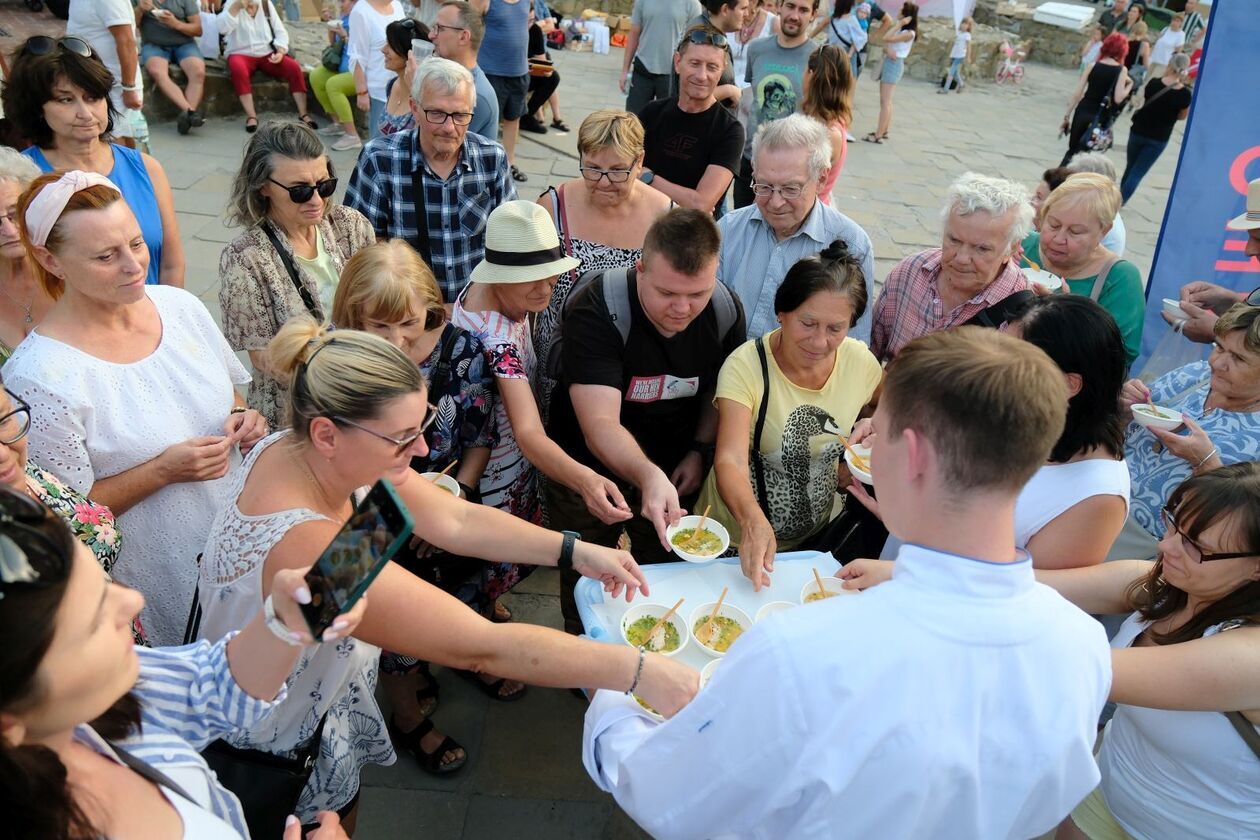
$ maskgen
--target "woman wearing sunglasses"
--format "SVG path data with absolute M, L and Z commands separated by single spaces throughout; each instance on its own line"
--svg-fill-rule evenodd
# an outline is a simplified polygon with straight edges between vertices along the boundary
M 1251 833 L 1260 822 L 1260 631 L 1255 620 L 1260 611 L 1260 464 L 1245 461 L 1188 479 L 1175 489 L 1161 513 L 1161 534 L 1155 561 L 1125 560 L 1084 568 L 1038 572 L 1037 577 L 1090 614 L 1130 614 L 1113 640 L 1113 679 L 1110 697 L 1119 705 L 1106 730 L 1098 759 L 1103 782 L 1058 829 L 1059 840 L 1164 837 L 1238 837 Z
M 149 254 L 146 283 L 184 287 L 185 260 L 171 188 L 163 167 L 154 157 L 110 141 L 110 136 L 121 117 L 109 98 L 114 77 L 86 41 L 75 37 L 57 39 L 35 35 L 18 48 L 0 94 L 5 115 L 33 145 L 23 151 L 44 173 L 56 170 L 80 170 L 104 175 L 116 185 L 139 222 Z
M 247 351 L 257 375 L 250 385 L 247 401 L 261 412 L 273 429 L 286 425 L 284 382 L 273 375 L 265 358 L 265 348 L 288 318 L 305 312 L 321 322 L 331 316 L 333 297 L 342 269 L 353 254 L 376 240 L 372 227 L 358 211 L 330 201 L 337 185 L 333 165 L 316 133 L 298 123 L 268 122 L 251 137 L 232 187 L 227 216 L 228 224 L 247 228 L 223 250 L 220 260 L 220 302 L 225 336 L 233 349 Z
M 356 80 L 356 103 L 359 110 L 368 112 L 369 140 L 380 135 L 379 125 L 386 106 L 388 83 L 396 79 L 399 67 L 389 67 L 387 61 L 388 53 L 383 52 L 387 44 L 387 28 L 394 22 L 406 19 L 406 15 L 400 0 L 359 0 L 350 13 L 350 33 L 348 45 L 350 56 L 350 66 Z
M 324 548 L 350 514 L 352 492 L 383 477 L 391 481 L 415 520 L 414 535 L 455 554 L 539 565 L 565 565 L 602 582 L 613 597 L 630 596 L 641 586 L 642 574 L 629 554 L 574 540 L 493 509 L 460 500 L 410 470 L 411 459 L 429 454 L 424 432 L 435 420 L 429 394 L 414 360 L 382 338 L 355 330 L 328 331 L 300 316 L 285 325 L 269 347 L 274 369 L 290 376 L 292 428 L 267 438 L 251 453 L 211 531 L 200 569 L 201 633 L 208 639 L 245 624 L 271 590 L 278 571 L 308 565 Z M 687 667 L 657 654 L 641 655 L 632 648 L 578 640 L 540 626 L 489 623 L 456 600 L 390 562 L 372 584 L 368 610 L 354 640 L 303 652 L 289 682 L 289 700 L 235 746 L 282 754 L 310 741 L 313 721 L 326 714 L 316 767 L 298 805 L 304 820 L 320 809 L 339 810 L 352 826 L 361 766 L 395 760 L 385 720 L 373 697 L 380 647 L 422 660 L 543 685 L 633 688 L 652 706 L 670 715 L 691 698 L 698 676 Z M 461 748 L 426 721 L 399 737 L 434 767 L 453 769 L 465 760 Z
M 182 648 L 150 649 L 134 646 L 129 628 L 144 603 L 139 593 L 113 583 L 61 519 L 26 495 L 0 488 L 0 666 L 0 788 L 6 835 L 25 838 L 160 837 L 206 840 L 242 840 L 248 836 L 238 800 L 219 783 L 197 751 L 216 739 L 250 727 L 284 700 L 284 681 L 302 651 L 318 650 L 297 605 L 309 599 L 301 568 L 279 571 L 266 605 L 246 620 L 239 634 Z M 322 641 L 332 642 L 353 632 L 367 605 L 363 600 L 334 623 Z M 332 840 L 345 837 L 334 814 L 322 814 L 322 827 L 308 837 Z M 282 836 L 296 840 L 301 830 L 295 819 Z

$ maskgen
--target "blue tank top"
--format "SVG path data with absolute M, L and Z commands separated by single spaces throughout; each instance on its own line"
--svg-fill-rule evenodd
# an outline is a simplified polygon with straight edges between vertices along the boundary
M 507 3 L 502 0 L 491 0 L 484 19 L 485 33 L 478 54 L 477 63 L 486 74 L 506 77 L 523 76 L 528 73 L 527 45 L 528 41 L 528 15 L 532 0 L 519 0 L 515 3 Z
M 159 284 L 163 236 L 163 227 L 153 186 L 140 152 L 123 146 L 113 144 L 114 164 L 112 171 L 106 176 L 116 185 L 137 219 L 150 255 L 150 260 L 146 284 L 155 285 Z M 55 169 L 37 146 L 31 146 L 22 153 L 33 160 L 43 172 L 51 172 Z

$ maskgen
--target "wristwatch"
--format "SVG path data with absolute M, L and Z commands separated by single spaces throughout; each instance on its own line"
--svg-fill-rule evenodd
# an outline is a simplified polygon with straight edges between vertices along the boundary
M 569 530 L 561 531 L 563 537 L 562 546 L 557 565 L 558 568 L 564 570 L 571 570 L 573 567 L 573 559 L 576 543 L 580 538 L 580 533 Z
M 654 179 L 655 175 L 653 171 L 649 169 L 645 169 L 639 176 L 639 180 L 645 184 L 651 184 Z

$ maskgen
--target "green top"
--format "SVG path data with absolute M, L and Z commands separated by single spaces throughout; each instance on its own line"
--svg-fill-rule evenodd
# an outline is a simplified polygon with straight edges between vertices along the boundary
M 304 258 L 294 253 L 297 262 L 315 279 L 323 312 L 331 314 L 333 300 L 339 279 L 339 272 L 332 258 L 325 248 L 322 235 L 317 227 L 316 231 L 317 239 L 317 253 L 315 258 L 310 260 Z
M 1107 278 L 1097 302 L 1115 318 L 1123 338 L 1128 362 L 1132 364 L 1139 354 L 1145 314 L 1145 300 L 1143 283 L 1139 269 L 1131 262 L 1121 259 L 1115 264 Z M 1029 267 L 1029 257 L 1040 265 L 1044 262 L 1039 248 L 1040 234 L 1034 231 L 1022 241 L 1024 256 L 1021 267 Z M 1098 274 L 1085 277 L 1065 279 L 1068 290 L 1073 294 L 1089 296 Z

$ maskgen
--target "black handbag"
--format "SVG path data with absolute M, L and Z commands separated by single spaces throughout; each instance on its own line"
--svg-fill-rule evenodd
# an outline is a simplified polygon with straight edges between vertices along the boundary
M 321 54 L 321 64 L 328 70 L 334 73 L 339 73 L 346 43 L 345 39 L 341 39 L 324 48 Z

